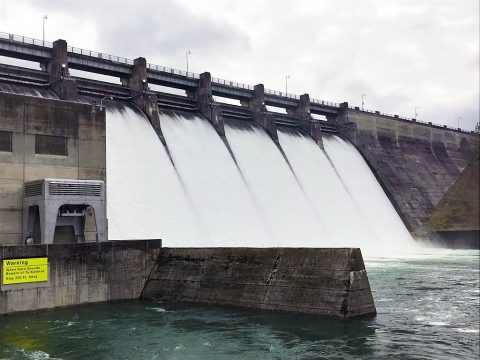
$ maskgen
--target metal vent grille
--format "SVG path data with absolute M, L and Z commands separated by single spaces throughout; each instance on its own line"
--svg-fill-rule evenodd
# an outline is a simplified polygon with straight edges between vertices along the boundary
M 35 137 L 35 153 L 38 154 L 55 155 L 64 156 L 68 156 L 67 149 L 67 137 L 56 136 L 42 135 L 37 134 Z
M 40 180 L 39 182 L 35 182 L 29 183 L 25 185 L 25 196 L 28 197 L 37 196 L 41 196 L 43 193 L 43 184 Z
M 12 152 L 12 132 L 4 131 L 0 131 L 0 151 L 8 152 Z
M 75 195 L 80 196 L 93 196 L 98 197 L 102 195 L 102 184 L 71 183 L 64 183 L 51 182 L 49 185 L 49 195 L 67 195 L 71 196 Z

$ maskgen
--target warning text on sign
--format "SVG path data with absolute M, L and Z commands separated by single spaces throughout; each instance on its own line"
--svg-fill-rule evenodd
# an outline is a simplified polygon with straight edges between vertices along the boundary
M 35 282 L 43 282 L 48 281 L 48 258 L 35 258 L 13 259 L 3 260 L 3 267 L 2 276 L 4 285 Z

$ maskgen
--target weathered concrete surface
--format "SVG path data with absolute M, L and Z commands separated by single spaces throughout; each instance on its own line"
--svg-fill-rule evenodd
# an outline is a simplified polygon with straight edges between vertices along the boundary
M 269 310 L 342 317 L 347 318 L 364 315 L 374 315 L 376 311 L 360 249 L 346 248 L 329 249 L 311 248 L 162 248 L 157 263 L 142 293 L 142 297 L 168 301 L 176 301 L 219 304 Z
M 275 121 L 272 115 L 267 113 L 267 109 L 265 103 L 265 89 L 263 84 L 258 84 L 254 86 L 253 95 L 252 99 L 246 100 L 241 101 L 242 106 L 250 108 L 252 112 L 253 120 L 256 124 L 260 125 L 270 136 L 274 141 L 278 141 L 278 137 L 277 128 Z
M 161 247 L 161 240 L 136 240 L 132 241 L 112 241 L 101 243 L 63 244 L 37 245 L 25 246 L 0 246 L 0 275 L 3 270 L 3 259 L 42 257 L 49 257 L 49 281 L 45 282 L 7 285 L 1 284 L 0 293 L 0 315 L 23 311 L 30 311 L 97 302 L 138 298 L 153 267 Z
M 340 125 L 340 132 L 355 145 L 369 164 L 407 227 L 414 234 L 422 231 L 437 204 L 448 189 L 478 151 L 479 141 L 478 134 L 462 133 L 405 120 L 385 116 L 378 114 L 352 110 L 345 110 L 337 120 Z
M 220 108 L 213 98 L 212 91 L 212 78 L 210 72 L 205 72 L 200 74 L 199 81 L 199 87 L 192 91 L 187 91 L 187 95 L 197 100 L 199 111 L 203 116 L 205 116 L 214 127 L 220 136 L 225 136 L 223 116 Z
M 480 249 L 480 160 L 477 154 L 477 159 L 468 165 L 441 199 L 435 208 L 427 224 L 429 229 L 433 231 L 428 234 L 430 239 L 450 248 L 467 248 Z
M 0 130 L 12 133 L 12 152 L 0 151 L 0 244 L 15 244 L 23 243 L 22 230 L 22 211 L 23 187 L 25 182 L 45 178 L 106 180 L 106 139 L 105 112 L 91 105 L 15 94 L 0 93 Z M 36 154 L 35 149 L 36 134 L 43 135 L 51 135 L 65 137 L 67 145 L 67 156 Z
M 437 205 L 428 223 L 429 227 L 433 230 L 439 231 L 466 230 L 480 230 L 480 160 L 477 154 L 477 159 L 469 164 L 448 190 Z

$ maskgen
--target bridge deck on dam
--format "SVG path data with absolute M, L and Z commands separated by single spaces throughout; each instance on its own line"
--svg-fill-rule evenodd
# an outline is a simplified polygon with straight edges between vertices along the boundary
M 68 54 L 68 68 L 121 78 L 127 78 L 132 75 L 134 62 L 133 60 L 69 46 L 67 50 Z M 5 33 L 0 33 L 0 55 L 46 64 L 52 59 L 52 51 L 53 43 Z M 199 82 L 199 75 L 194 73 L 151 64 L 147 64 L 147 83 L 186 90 L 197 89 Z M 214 95 L 240 100 L 251 99 L 254 86 L 212 77 L 212 90 Z M 300 96 L 267 89 L 265 93 L 265 105 L 280 107 L 297 107 Z M 323 115 L 334 115 L 338 113 L 339 104 L 322 100 L 312 99 L 310 104 L 311 112 Z
M 84 49 L 68 46 L 67 51 L 68 68 L 99 74 L 117 77 L 123 79 L 131 77 L 134 72 L 135 61 L 121 57 Z M 54 43 L 12 34 L 0 32 L 0 55 L 20 59 L 37 62 L 44 65 L 49 63 L 52 59 L 52 51 Z M 189 91 L 198 88 L 200 75 L 190 72 L 147 63 L 146 68 L 146 82 L 152 84 Z M 242 101 L 251 99 L 254 91 L 254 86 L 228 80 L 212 77 L 212 95 Z M 44 85 L 48 83 L 48 73 L 0 64 L 0 75 L 2 80 L 22 82 L 31 82 Z M 79 79 L 78 84 L 84 93 L 131 97 L 128 87 L 85 79 Z M 289 109 L 294 109 L 299 106 L 300 96 L 275 90 L 265 89 L 264 105 Z M 333 102 L 310 98 L 308 111 L 312 114 L 322 115 L 328 118 L 336 118 L 341 112 L 341 104 Z M 352 107 L 344 103 L 349 110 L 375 114 L 389 117 L 395 120 L 412 121 L 427 126 L 439 128 L 447 128 L 447 126 L 436 125 L 431 122 L 422 122 L 415 119 L 409 119 L 395 115 L 381 113 L 377 111 L 361 110 L 357 107 Z M 449 130 L 464 132 L 460 129 L 448 128 Z M 332 129 L 331 124 L 324 129 Z

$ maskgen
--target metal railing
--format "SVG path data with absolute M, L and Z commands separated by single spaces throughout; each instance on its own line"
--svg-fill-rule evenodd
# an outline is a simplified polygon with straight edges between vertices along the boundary
M 130 65 L 134 65 L 134 61 L 126 58 L 85 49 L 69 46 L 67 46 L 67 52 L 71 53 L 105 60 L 120 64 Z M 44 41 L 26 37 L 0 32 L 0 39 L 5 39 L 16 42 L 53 48 L 53 42 Z M 153 64 L 147 63 L 147 68 L 151 70 L 182 76 L 189 78 L 198 79 L 200 78 L 199 74 L 157 65 Z M 212 77 L 212 83 L 218 84 L 241 89 L 254 90 L 254 86 L 238 82 Z M 300 96 L 298 95 L 269 89 L 265 89 L 266 94 L 292 99 L 299 100 Z M 338 107 L 337 103 L 321 100 L 311 99 L 311 102 L 318 104 L 336 107 Z
M 372 114 L 385 116 L 412 122 L 417 123 L 424 124 L 428 126 L 431 126 L 439 128 L 454 130 L 455 131 L 469 132 L 471 131 L 460 129 L 462 128 L 457 128 L 446 125 L 442 125 L 431 122 L 422 121 L 417 119 L 404 117 L 402 116 L 372 110 L 368 109 L 361 109 L 357 107 L 351 106 L 349 106 L 349 109 L 368 113 L 372 113 Z
M 200 78 L 199 74 L 194 73 L 192 72 L 188 72 L 181 70 L 171 68 L 163 66 L 147 63 L 147 67 L 148 69 L 171 74 L 182 76 L 184 76 L 188 78 L 198 79 Z
M 107 54 L 75 47 L 67 46 L 67 52 L 69 53 L 93 57 L 121 64 L 131 65 L 135 64 L 133 60 L 113 55 Z
M 250 90 L 254 90 L 254 86 L 246 84 L 228 80 L 212 77 L 212 83 L 229 86 L 238 88 Z
M 52 42 L 50 42 L 36 39 L 28 37 L 12 34 L 8 33 L 0 32 L 0 39 L 3 39 L 15 42 L 31 45 L 42 46 L 50 48 L 54 47 Z
M 130 66 L 134 65 L 134 60 L 129 59 L 122 57 L 70 46 L 67 46 L 67 52 L 74 54 L 82 55 L 96 58 Z M 0 39 L 2 39 L 17 43 L 53 48 L 53 43 L 51 42 L 32 38 L 3 32 L 0 32 Z M 350 109 L 404 120 L 458 131 L 468 131 L 444 125 L 435 124 L 431 122 L 426 122 L 414 119 L 367 109 L 360 109 L 349 105 Z M 147 68 L 151 70 L 182 76 L 194 79 L 199 79 L 201 75 L 194 73 L 148 63 Z M 243 89 L 254 90 L 254 86 L 233 81 L 212 77 L 212 83 Z M 291 99 L 299 100 L 301 96 L 270 89 L 265 89 L 265 94 Z M 340 108 L 338 103 L 311 98 L 310 103 Z
M 265 89 L 265 94 L 275 95 L 276 96 L 288 98 L 292 99 L 296 99 L 296 100 L 300 99 L 300 96 L 298 95 L 288 93 L 270 89 Z
M 339 104 L 338 103 L 326 101 L 313 98 L 311 98 L 310 101 L 312 103 L 323 105 L 330 106 L 334 107 L 339 108 Z

